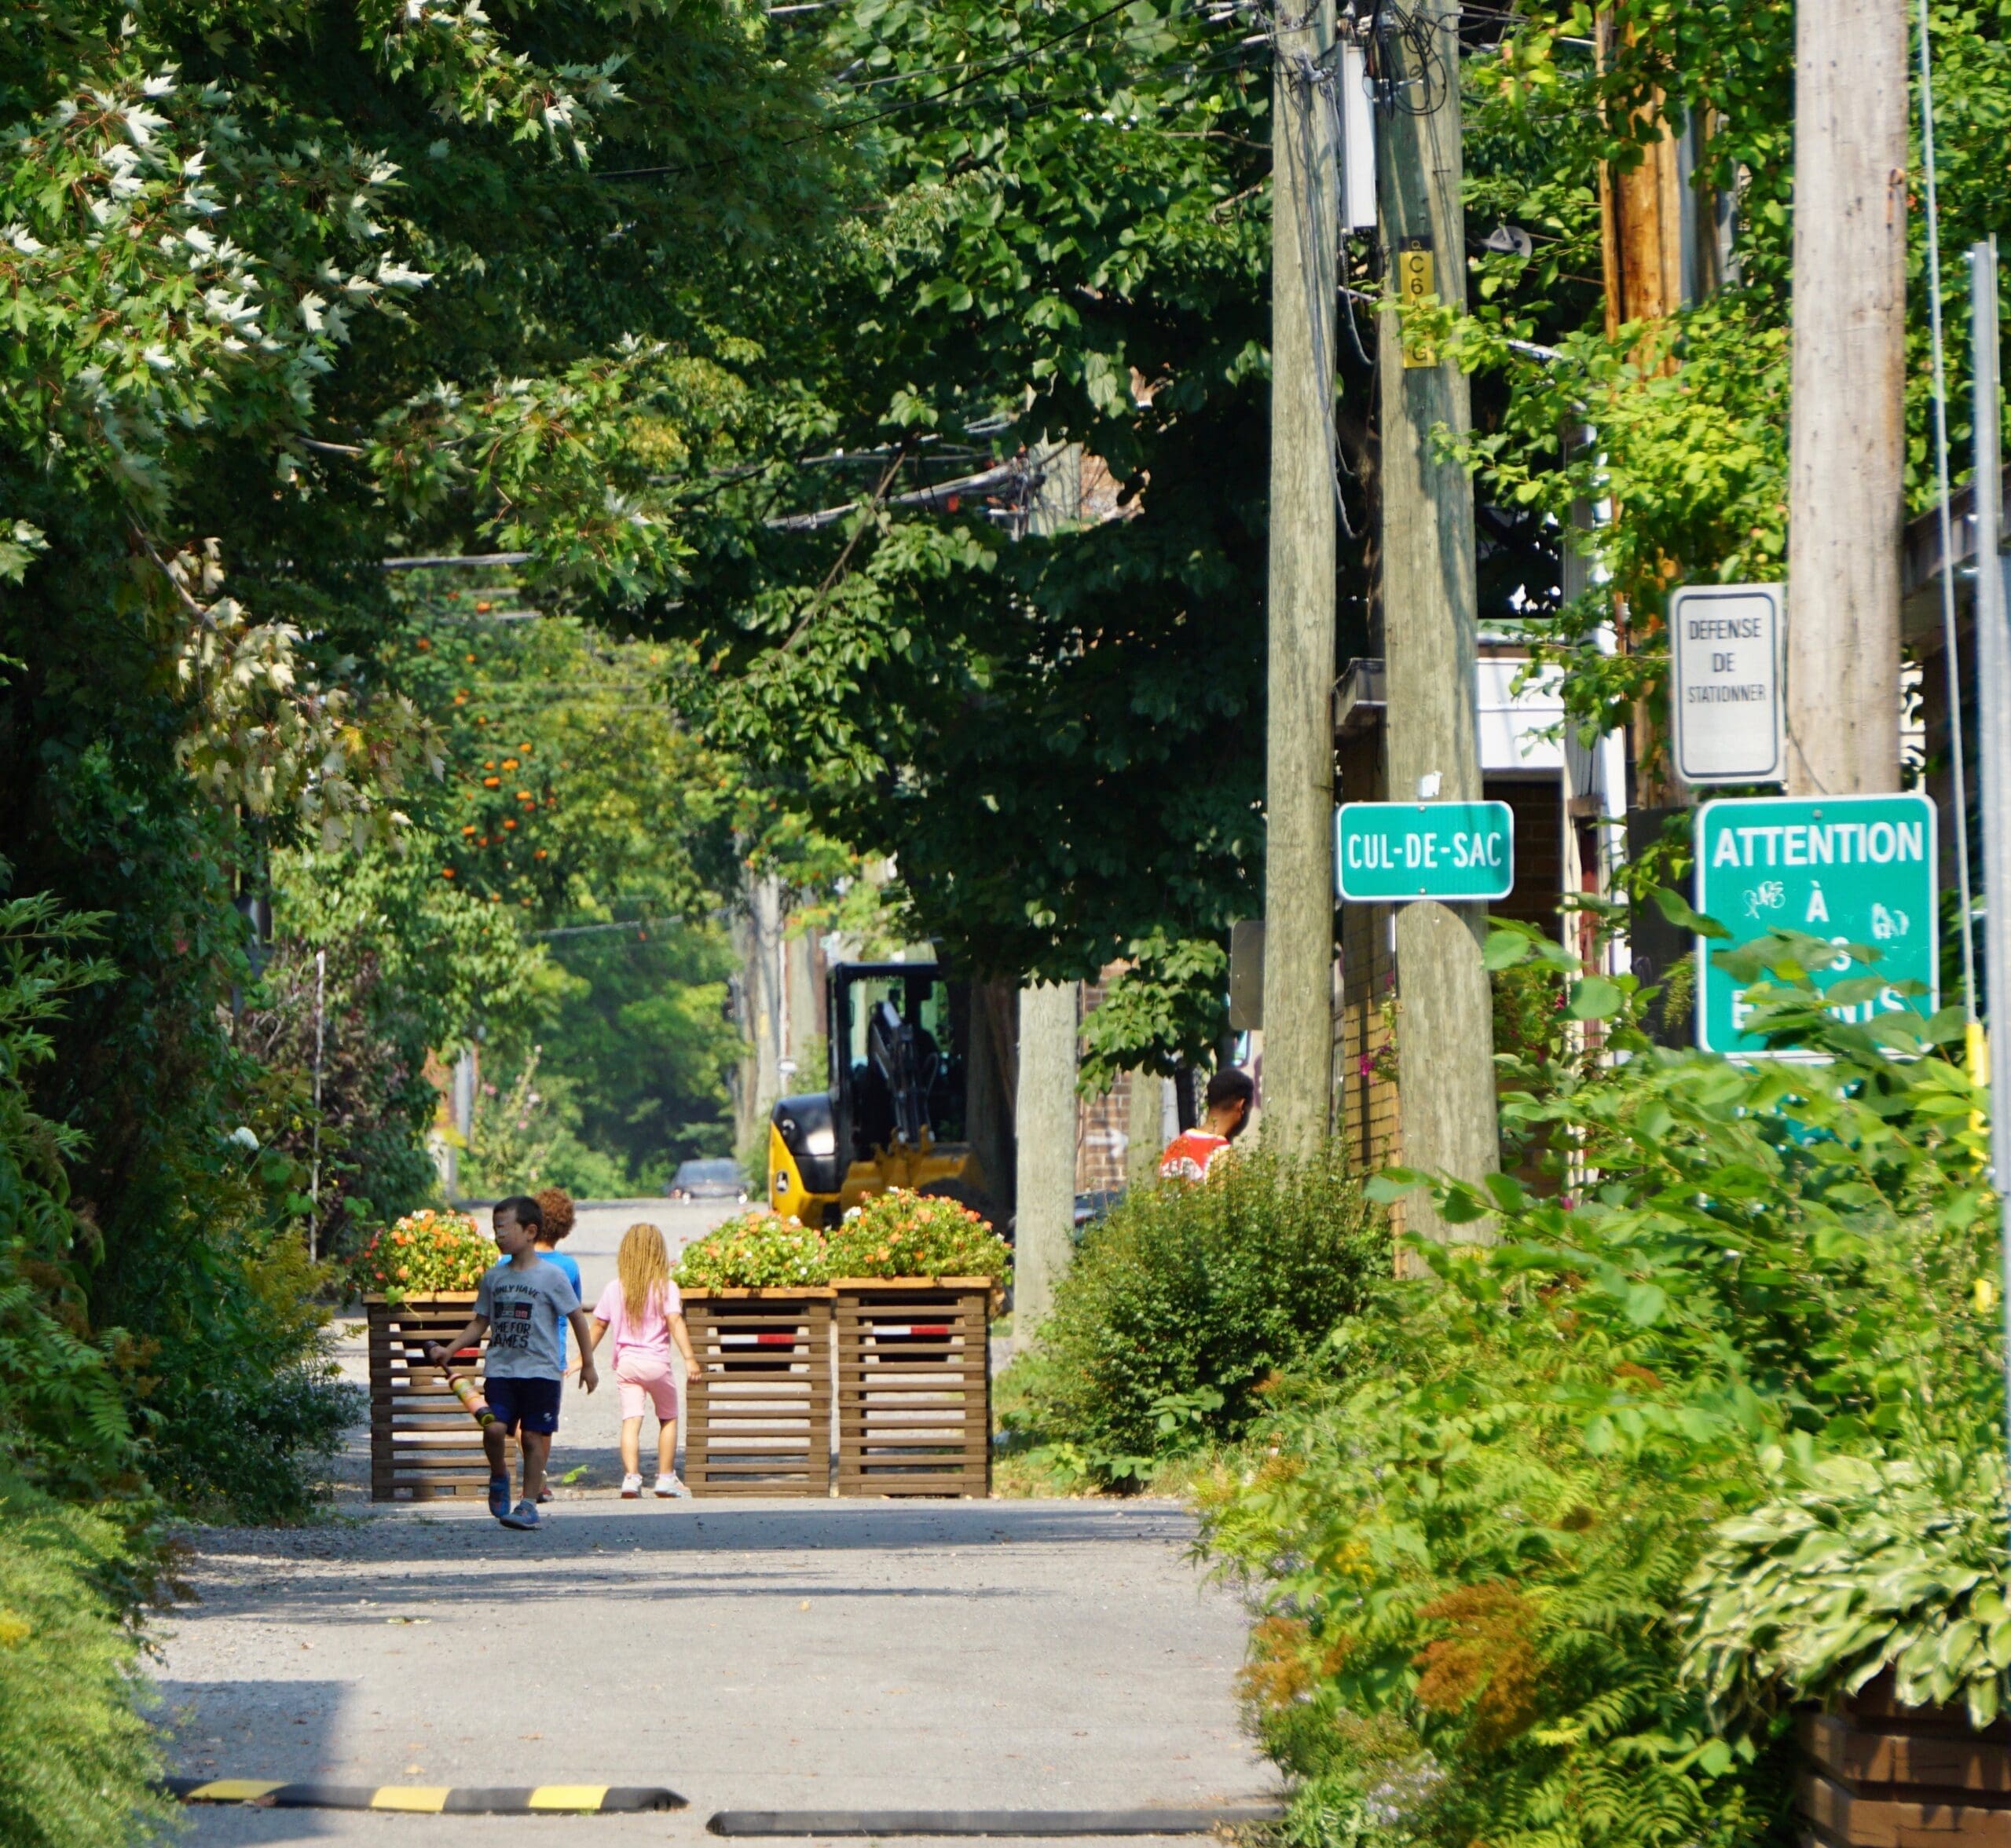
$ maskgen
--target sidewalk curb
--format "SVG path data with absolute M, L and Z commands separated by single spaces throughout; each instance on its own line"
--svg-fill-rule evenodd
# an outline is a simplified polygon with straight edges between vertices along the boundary
M 1144 1809 L 1075 1811 L 987 1810 L 892 1811 L 843 1810 L 779 1811 L 727 1810 L 716 1813 L 706 1824 L 709 1833 L 727 1837 L 841 1836 L 925 1836 L 1070 1837 L 1199 1835 L 1226 1828 L 1276 1822 L 1286 1813 L 1281 1804 L 1206 1809 Z
M 160 1783 L 166 1793 L 185 1803 L 237 1803 L 278 1808 L 304 1808 L 454 1814 L 610 1813 L 672 1810 L 687 1807 L 686 1799 L 665 1788 L 549 1784 L 526 1788 L 355 1786 L 254 1780 L 169 1777 Z

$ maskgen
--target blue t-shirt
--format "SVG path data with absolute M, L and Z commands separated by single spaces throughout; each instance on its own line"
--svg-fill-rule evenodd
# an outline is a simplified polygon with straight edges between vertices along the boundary
M 540 1251 L 538 1254 L 544 1261 L 555 1265 L 567 1277 L 577 1298 L 581 1288 L 581 1276 L 578 1264 L 572 1257 L 557 1250 Z M 562 1321 L 559 1330 L 559 1350 L 562 1374 L 566 1369 L 568 1349 L 568 1338 L 566 1323 Z

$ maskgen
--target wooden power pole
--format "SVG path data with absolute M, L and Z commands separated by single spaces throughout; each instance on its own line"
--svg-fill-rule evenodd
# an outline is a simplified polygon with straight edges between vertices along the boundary
M 1077 1144 L 1078 989 L 1075 983 L 1029 984 L 1020 991 L 1017 1076 L 1014 1317 L 1016 1344 L 1023 1347 L 1033 1340 L 1053 1307 L 1055 1290 L 1072 1256 Z
M 1269 529 L 1266 951 L 1263 992 L 1263 1110 L 1266 1136 L 1288 1153 L 1305 1153 L 1328 1133 L 1332 1098 L 1333 765 L 1332 693 L 1335 673 L 1335 497 L 1332 443 L 1337 181 L 1334 110 L 1323 87 L 1332 79 L 1318 61 L 1332 42 L 1333 0 L 1306 0 L 1303 15 L 1284 0 L 1277 15 L 1273 113 L 1271 455 Z
M 1899 542 L 1903 511 L 1904 326 L 1909 40 L 1904 0 L 1797 0 L 1786 694 L 1789 792 L 1804 795 L 1885 792 L 1899 788 L 1900 699 Z
M 1683 180 L 1679 143 L 1669 131 L 1659 95 L 1634 119 L 1640 128 L 1662 130 L 1658 139 L 1643 139 L 1636 164 L 1602 162 L 1599 174 L 1606 334 L 1610 340 L 1628 324 L 1661 321 L 1683 306 Z M 1635 804 L 1646 810 L 1661 807 L 1682 800 L 1682 786 L 1674 780 L 1665 739 L 1644 699 L 1636 704 L 1632 730 L 1636 767 Z M 1622 646 L 1632 650 L 1654 646 L 1651 609 L 1643 624 L 1623 598 L 1615 598 L 1616 630 Z M 1611 63 L 1617 27 L 1610 9 L 1599 14 L 1596 25 L 1601 66 Z
M 1406 338 L 1397 314 L 1383 314 L 1379 335 L 1388 788 L 1390 799 L 1482 799 L 1476 702 L 1477 587 L 1473 485 L 1458 463 L 1434 459 L 1433 431 L 1471 427 L 1467 377 L 1428 343 Z M 1398 907 L 1397 928 L 1401 1127 L 1405 1166 L 1478 1180 L 1499 1166 L 1490 986 L 1482 963 L 1484 906 L 1419 901 Z M 1466 271 L 1456 0 L 1420 0 L 1412 14 L 1419 36 L 1391 35 L 1400 65 L 1391 104 L 1382 112 L 1381 237 L 1400 295 L 1464 306 Z M 1473 1239 L 1477 1228 L 1447 1226 L 1415 1195 L 1406 1207 L 1412 1229 L 1441 1239 Z

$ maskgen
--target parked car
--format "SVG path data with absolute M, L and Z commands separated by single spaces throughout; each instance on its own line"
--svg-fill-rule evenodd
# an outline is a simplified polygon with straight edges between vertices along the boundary
M 1074 1242 L 1079 1244 L 1092 1225 L 1100 1222 L 1123 1195 L 1123 1189 L 1078 1193 L 1075 1198 L 1072 1235 Z
M 679 1164 L 669 1189 L 669 1197 L 675 1201 L 729 1200 L 745 1203 L 749 1198 L 746 1180 L 739 1164 L 731 1158 L 690 1159 Z

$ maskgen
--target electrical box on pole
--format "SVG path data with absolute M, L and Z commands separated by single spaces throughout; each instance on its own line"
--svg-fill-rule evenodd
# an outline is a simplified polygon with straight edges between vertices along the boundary
M 1375 170 L 1376 150 L 1374 106 L 1369 90 L 1365 49 L 1357 38 L 1346 37 L 1340 46 L 1338 96 L 1342 135 L 1342 225 L 1347 232 L 1374 232 L 1377 221 Z M 1354 22 L 1350 19 L 1342 29 L 1351 31 Z

